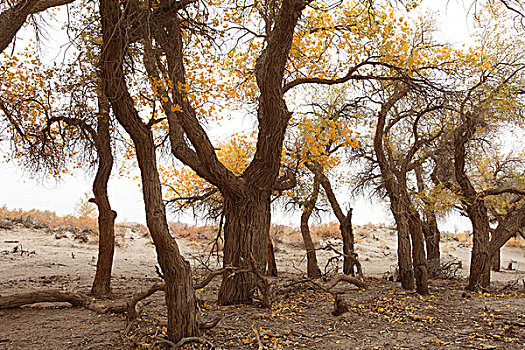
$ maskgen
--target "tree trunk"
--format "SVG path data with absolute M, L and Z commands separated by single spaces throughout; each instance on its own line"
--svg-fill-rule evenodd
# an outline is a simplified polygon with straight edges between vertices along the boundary
M 501 250 L 499 249 L 492 255 L 491 262 L 492 271 L 499 272 L 501 269 Z
M 431 276 L 438 271 L 440 267 L 440 232 L 438 228 L 437 223 L 436 217 L 433 211 L 427 211 L 425 217 L 426 215 L 426 220 L 423 224 L 423 231 L 425 239 L 426 251 L 426 256 L 429 273 Z
M 307 276 L 310 278 L 316 278 L 321 275 L 321 271 L 319 268 L 317 260 L 315 247 L 312 240 L 309 228 L 309 220 L 314 209 L 317 201 L 320 187 L 320 183 L 319 179 L 317 175 L 314 176 L 313 188 L 309 198 L 303 203 L 303 211 L 301 216 L 301 220 L 300 227 L 303 240 L 307 256 Z
M 343 274 L 354 275 L 354 265 L 357 269 L 357 273 L 362 277 L 362 269 L 354 250 L 354 238 L 352 226 L 352 208 L 349 209 L 346 215 L 344 213 L 337 199 L 327 176 L 323 172 L 322 167 L 318 164 L 311 164 L 307 163 L 306 166 L 318 177 L 321 184 L 324 189 L 333 211 L 339 221 L 341 234 L 343 242 L 343 254 L 344 258 L 343 263 Z
M 409 213 L 409 226 L 412 243 L 413 266 L 416 284 L 416 289 L 419 295 L 425 295 L 429 294 L 428 285 L 428 272 L 425 251 L 425 243 L 423 231 L 423 223 L 419 217 L 419 214 L 412 208 Z
M 321 275 L 321 271 L 318 265 L 316 256 L 316 252 L 311 236 L 308 221 L 312 211 L 304 210 L 301 216 L 301 222 L 300 227 L 303 240 L 307 256 L 307 274 L 309 278 L 316 278 Z
M 399 278 L 404 289 L 410 290 L 414 289 L 414 273 L 413 266 L 417 266 L 419 270 L 416 276 L 421 280 L 418 284 L 418 290 L 425 291 L 421 283 L 425 276 L 421 269 L 422 265 L 420 253 L 419 233 L 415 234 L 417 247 L 412 249 L 417 255 L 418 262 L 412 260 L 410 237 L 413 224 L 409 213 L 411 205 L 407 191 L 406 184 L 406 180 L 407 162 L 411 160 L 406 157 L 400 166 L 401 170 L 397 169 L 394 159 L 389 154 L 388 159 L 385 150 L 389 150 L 389 146 L 385 145 L 385 128 L 387 116 L 397 102 L 407 95 L 407 89 L 403 86 L 397 86 L 394 92 L 382 106 L 378 114 L 377 123 L 374 138 L 374 149 L 381 172 L 382 177 L 391 203 L 391 210 L 396 222 L 398 238 L 398 256 Z
M 473 245 L 471 259 L 470 271 L 468 287 L 469 290 L 477 290 L 481 287 L 490 287 L 490 267 L 491 263 L 489 249 L 489 235 L 490 229 L 486 207 L 484 205 L 484 201 L 476 199 L 474 203 L 467 208 L 467 212 L 473 226 Z
M 347 275 L 355 275 L 354 269 L 356 256 L 354 250 L 354 238 L 352 226 L 352 209 L 349 209 L 348 213 L 340 223 L 340 229 L 342 237 L 343 243 L 343 252 L 344 256 L 343 265 L 343 273 Z
M 471 259 L 469 281 L 467 288 L 470 290 L 476 290 L 482 287 L 490 287 L 490 253 L 489 238 L 490 228 L 487 209 L 482 195 L 478 193 L 472 184 L 466 172 L 466 144 L 470 141 L 476 130 L 476 121 L 475 116 L 468 114 L 464 114 L 462 124 L 454 131 L 454 174 L 459 187 L 462 203 L 472 224 L 473 230 L 473 245 Z
M 225 218 L 224 235 L 224 267 L 237 267 L 243 269 L 250 269 L 250 255 L 254 257 L 258 271 L 265 271 L 267 260 L 267 248 L 270 224 L 270 192 L 262 191 L 258 193 L 254 191 L 249 194 L 251 198 L 241 198 L 233 194 L 223 193 L 224 202 L 223 206 Z M 219 303 L 223 305 L 246 303 L 252 302 L 254 288 L 257 284 L 257 278 L 254 273 L 249 272 L 231 273 L 226 272 L 223 276 L 223 280 L 219 291 L 218 298 Z
M 398 246 L 397 252 L 398 258 L 399 279 L 404 289 L 409 290 L 413 290 L 415 286 L 414 281 L 414 273 L 413 269 L 410 236 L 408 219 L 402 215 L 403 211 L 397 208 L 398 206 L 396 197 L 391 197 L 391 210 L 394 216 L 397 230 Z
M 198 331 L 196 315 L 197 309 L 190 264 L 181 255 L 176 242 L 170 234 L 167 222 L 164 204 L 162 200 L 161 186 L 156 165 L 156 156 L 152 133 L 140 140 L 133 137 L 143 185 L 143 195 L 145 204 L 147 225 L 156 248 L 158 261 L 164 275 L 168 322 L 168 338 L 173 341 L 177 341 L 185 337 L 196 335 Z
M 267 252 L 268 258 L 268 266 L 267 273 L 265 273 L 269 276 L 276 277 L 278 276 L 277 263 L 276 265 L 274 246 L 272 241 L 269 237 L 267 246 L 268 248 Z
M 98 167 L 93 186 L 94 199 L 92 201 L 97 205 L 98 211 L 99 247 L 96 273 L 92 287 L 91 294 L 97 297 L 103 297 L 111 294 L 111 275 L 114 252 L 114 242 L 115 238 L 114 229 L 114 224 L 117 214 L 112 209 L 108 198 L 107 187 L 113 164 L 113 158 L 110 143 L 109 118 L 109 102 L 102 98 L 99 101 L 99 112 L 97 136 L 95 141 L 98 158 Z
M 156 162 L 156 152 L 152 133 L 148 126 L 143 123 L 135 107 L 127 87 L 123 66 L 125 50 L 128 45 L 126 28 L 120 25 L 122 21 L 119 4 L 111 0 L 100 0 L 100 14 L 102 25 L 103 41 L 100 61 L 101 79 L 104 92 L 111 104 L 113 111 L 119 122 L 129 134 L 133 141 L 140 170 L 142 182 L 147 224 L 156 249 L 158 261 L 164 275 L 168 323 L 167 334 L 170 341 L 176 342 L 185 337 L 194 336 L 198 333 L 198 328 L 196 316 L 197 310 L 190 265 L 181 255 L 175 240 L 171 236 L 169 232 L 162 195 L 161 187 Z

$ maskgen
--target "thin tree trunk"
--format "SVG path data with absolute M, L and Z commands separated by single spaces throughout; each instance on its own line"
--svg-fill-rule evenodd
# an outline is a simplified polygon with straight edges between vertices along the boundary
M 176 342 L 185 337 L 194 336 L 198 333 L 196 300 L 194 291 L 190 265 L 181 255 L 176 242 L 169 233 L 159 177 L 156 162 L 156 153 L 152 133 L 148 126 L 143 123 L 135 108 L 127 87 L 123 67 L 123 62 L 125 50 L 128 45 L 126 27 L 119 25 L 123 22 L 118 2 L 110 0 L 100 0 L 100 15 L 102 24 L 103 42 L 100 60 L 101 78 L 103 89 L 111 104 L 113 111 L 119 122 L 129 134 L 133 141 L 140 170 L 142 182 L 147 224 L 156 249 L 158 262 L 163 272 L 165 284 L 165 296 L 168 322 L 167 333 L 169 340 Z
M 342 236 L 343 244 L 343 252 L 344 256 L 343 265 L 343 273 L 349 275 L 356 276 L 354 269 L 355 264 L 356 256 L 354 249 L 354 238 L 352 226 L 352 209 L 349 209 L 342 222 L 340 222 L 340 231 Z
M 244 269 L 250 269 L 250 255 L 254 258 L 259 271 L 265 271 L 267 260 L 267 248 L 270 224 L 270 193 L 251 193 L 251 198 L 240 198 L 232 194 L 223 193 L 224 202 L 223 206 L 225 218 L 224 235 L 224 267 L 238 267 Z M 232 273 L 224 273 L 218 296 L 219 303 L 223 305 L 246 303 L 252 303 L 253 291 L 257 284 L 257 277 L 251 272 Z
M 321 275 L 321 271 L 318 265 L 315 247 L 309 229 L 309 220 L 314 209 L 317 201 L 320 188 L 320 182 L 318 176 L 314 176 L 313 188 L 309 198 L 303 203 L 303 210 L 301 218 L 300 228 L 307 256 L 307 274 L 309 278 L 316 278 Z
M 427 266 L 429 275 L 431 276 L 439 271 L 440 265 L 440 232 L 438 228 L 433 202 L 426 194 L 426 185 L 423 176 L 423 170 L 421 165 L 416 165 L 415 170 L 417 181 L 418 194 L 421 198 L 423 202 L 423 211 L 424 221 L 422 221 L 422 227 L 425 241 Z
M 328 177 L 324 175 L 322 167 L 318 164 L 313 164 L 307 163 L 306 166 L 318 177 L 321 184 L 324 189 L 333 211 L 338 220 L 343 243 L 343 270 L 344 274 L 354 275 L 354 267 L 356 267 L 358 274 L 362 274 L 361 267 L 354 250 L 354 238 L 352 226 L 352 208 L 349 209 L 346 215 L 344 213 L 335 195 Z
M 93 201 L 97 206 L 98 210 L 99 246 L 96 272 L 91 292 L 94 296 L 101 297 L 108 296 L 111 292 L 111 274 L 113 262 L 115 234 L 114 233 L 114 225 L 117 214 L 112 209 L 108 198 L 107 187 L 113 164 L 113 159 L 110 141 L 109 118 L 109 102 L 103 98 L 99 99 L 99 112 L 97 136 L 95 141 L 98 157 L 98 167 L 93 186 L 94 197 Z

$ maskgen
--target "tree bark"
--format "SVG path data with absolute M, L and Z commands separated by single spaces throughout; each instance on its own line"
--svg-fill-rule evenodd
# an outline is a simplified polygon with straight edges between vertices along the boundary
M 472 224 L 473 230 L 473 246 L 471 258 L 469 281 L 467 288 L 470 290 L 476 290 L 482 287 L 490 287 L 490 265 L 489 238 L 490 228 L 487 209 L 485 205 L 483 196 L 479 195 L 471 183 L 467 175 L 465 167 L 466 149 L 466 145 L 470 140 L 476 129 L 475 117 L 471 115 L 463 115 L 462 124 L 454 131 L 454 174 L 459 186 L 460 195 L 460 199 Z
M 386 118 L 388 114 L 395 104 L 407 94 L 406 88 L 396 88 L 395 92 L 383 105 L 378 114 L 378 121 L 376 127 L 374 138 L 374 149 L 389 198 L 391 203 L 390 207 L 396 222 L 398 239 L 398 259 L 399 277 L 403 288 L 409 290 L 414 289 L 414 275 L 411 252 L 409 220 L 407 216 L 407 205 L 404 204 L 398 184 L 401 180 L 395 178 L 393 166 L 388 160 L 385 153 L 385 147 L 384 143 Z
M 279 3 L 272 4 L 277 11 L 272 23 L 268 23 L 266 45 L 255 66 L 255 74 L 260 93 L 257 115 L 259 131 L 254 157 L 242 175 L 237 176 L 227 169 L 217 158 L 214 146 L 203 128 L 186 92 L 175 88 L 161 98 L 167 102 L 163 107 L 168 119 L 172 153 L 186 165 L 190 167 L 199 175 L 218 188 L 223 195 L 225 203 L 225 231 L 224 266 L 248 266 L 248 253 L 252 253 L 259 269 L 264 272 L 267 259 L 266 255 L 269 232 L 269 204 L 271 194 L 279 174 L 281 153 L 284 137 L 291 114 L 288 110 L 283 97 L 283 84 L 285 68 L 292 42 L 295 28 L 302 11 L 307 6 L 307 1 L 295 0 L 284 0 Z M 144 33 L 143 38 L 149 43 L 153 34 L 156 43 L 162 50 L 163 59 L 168 67 L 162 67 L 174 84 L 186 84 L 184 61 L 183 32 L 179 18 L 176 14 L 170 14 L 164 22 L 160 23 L 153 21 L 149 23 L 151 30 Z M 225 273 L 219 294 L 219 302 L 223 304 L 250 302 L 255 279 L 246 272 L 232 276 Z M 155 65 L 158 60 L 147 59 L 146 66 L 151 78 L 155 78 Z M 169 102 L 180 107 L 177 112 L 171 112 Z M 150 54 L 155 55 L 152 49 Z
M 102 97 L 99 100 L 99 107 L 98 128 L 96 136 L 95 145 L 98 157 L 98 169 L 93 184 L 93 189 L 94 197 L 93 202 L 97 205 L 98 211 L 99 245 L 97 267 L 95 276 L 91 291 L 91 294 L 97 297 L 103 297 L 111 294 L 111 274 L 113 262 L 115 234 L 114 233 L 114 225 L 117 214 L 112 210 L 107 193 L 108 183 L 113 164 L 113 158 L 110 140 L 109 101 Z
M 340 229 L 342 237 L 343 243 L 343 252 L 344 256 L 343 265 L 343 273 L 349 275 L 356 276 L 354 269 L 354 263 L 356 256 L 354 249 L 354 238 L 352 224 L 352 209 L 350 208 L 347 213 L 344 217 L 344 220 L 340 224 Z
M 418 294 L 425 295 L 429 294 L 428 285 L 428 270 L 425 252 L 425 243 L 423 231 L 423 224 L 416 209 L 410 208 L 409 215 L 409 224 L 410 234 L 412 241 L 412 246 L 413 266 L 416 284 L 416 289 Z
M 428 269 L 430 275 L 438 271 L 441 263 L 440 260 L 440 232 L 437 225 L 437 220 L 434 211 L 430 211 L 425 214 L 426 219 L 423 223 L 423 231 L 425 240 L 426 250 L 426 254 Z
M 424 219 L 422 222 L 422 226 L 425 243 L 428 272 L 430 276 L 439 272 L 440 264 L 440 232 L 438 228 L 433 202 L 427 195 L 425 182 L 423 178 L 423 170 L 421 165 L 416 165 L 415 170 L 417 181 L 418 195 L 420 196 L 423 203 L 423 213 Z
M 314 180 L 312 192 L 307 200 L 303 204 L 303 211 L 301 216 L 301 220 L 300 227 L 303 240 L 307 256 L 307 276 L 310 278 L 316 278 L 321 275 L 321 271 L 318 265 L 315 248 L 312 240 L 309 228 L 309 220 L 314 209 L 316 204 L 319 192 L 320 187 L 320 183 L 317 175 L 315 175 Z
M 492 271 L 499 272 L 501 269 L 501 250 L 499 249 L 492 255 L 491 260 L 491 265 Z
M 277 265 L 276 263 L 274 247 L 274 246 L 272 241 L 270 237 L 268 240 L 267 250 L 268 262 L 268 267 L 266 272 L 267 276 L 277 277 L 278 275 Z
M 123 65 L 124 53 L 128 45 L 126 31 L 127 27 L 119 25 L 122 19 L 118 2 L 110 0 L 100 0 L 100 13 L 102 24 L 103 42 L 100 60 L 101 78 L 105 93 L 111 104 L 113 111 L 119 122 L 129 134 L 133 141 L 140 170 L 143 188 L 143 194 L 146 211 L 146 221 L 156 249 L 158 261 L 164 276 L 168 323 L 167 333 L 170 340 L 175 342 L 185 337 L 194 336 L 198 333 L 198 328 L 196 316 L 197 310 L 190 265 L 181 255 L 176 242 L 169 233 L 159 177 L 156 162 L 156 152 L 152 133 L 148 126 L 142 122 L 127 88 Z
M 306 165 L 319 179 L 320 183 L 324 189 L 333 211 L 339 222 L 339 227 L 343 242 L 343 270 L 344 274 L 355 275 L 354 270 L 356 266 L 358 274 L 362 274 L 361 267 L 354 250 L 354 238 L 352 224 L 352 211 L 351 207 L 345 215 L 337 199 L 333 190 L 329 179 L 323 172 L 322 167 L 318 164 L 307 163 Z
M 254 192 L 247 198 L 241 198 L 233 194 L 223 193 L 224 202 L 223 207 L 225 217 L 224 236 L 224 267 L 236 267 L 242 269 L 250 269 L 250 256 L 252 254 L 259 271 L 265 271 L 267 260 L 267 246 L 269 237 L 270 219 L 270 195 L 266 193 L 261 194 Z M 243 272 L 232 274 L 225 272 L 218 296 L 219 303 L 223 305 L 246 303 L 252 302 L 254 288 L 257 284 L 257 278 L 252 272 Z
M 391 197 L 391 208 L 396 224 L 398 244 L 397 254 L 398 256 L 399 279 L 404 289 L 408 290 L 412 290 L 415 288 L 414 279 L 414 273 L 412 261 L 412 246 L 410 241 L 409 226 L 408 219 L 402 214 L 404 211 L 398 203 L 399 199 L 396 197 Z

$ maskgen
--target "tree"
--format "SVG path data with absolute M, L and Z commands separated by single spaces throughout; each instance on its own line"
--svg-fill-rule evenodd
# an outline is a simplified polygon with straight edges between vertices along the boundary
M 110 0 L 101 0 L 99 9 L 102 26 L 102 49 L 100 59 L 101 80 L 104 92 L 108 98 L 116 118 L 132 138 L 141 174 L 147 224 L 156 248 L 159 264 L 162 270 L 165 283 L 165 295 L 168 313 L 168 336 L 170 340 L 177 341 L 184 337 L 193 336 L 198 332 L 196 315 L 197 311 L 190 264 L 182 257 L 176 242 L 170 235 L 167 222 L 165 208 L 162 198 L 162 192 L 156 162 L 156 151 L 151 127 L 156 121 L 151 119 L 152 123 L 145 124 L 134 106 L 134 102 L 128 90 L 125 74 L 123 67 L 126 51 L 130 38 L 127 31 L 127 23 L 119 5 L 115 2 Z
M 356 119 L 355 112 L 345 100 L 349 89 L 341 88 L 328 88 L 324 94 L 321 88 L 315 90 L 315 95 L 308 98 L 311 111 L 306 113 L 298 122 L 298 126 L 290 131 L 290 135 L 294 133 L 294 129 L 298 129 L 292 152 L 288 150 L 294 161 L 308 169 L 309 177 L 313 188 L 312 197 L 305 200 L 303 216 L 313 209 L 317 200 L 316 187 L 322 187 L 327 198 L 323 201 L 328 202 L 338 221 L 343 243 L 343 273 L 348 274 L 355 274 L 354 265 L 357 269 L 357 273 L 363 275 L 354 250 L 354 240 L 351 217 L 352 209 L 344 213 L 334 192 L 333 178 L 335 174 L 343 172 L 340 166 L 344 164 L 344 151 L 350 148 L 358 147 L 357 135 L 353 131 L 353 120 Z M 307 217 L 302 217 L 301 225 L 302 229 L 304 225 L 303 219 Z
M 239 58 L 236 62 L 251 60 L 254 66 L 240 65 L 234 66 L 252 90 L 251 97 L 257 111 L 258 133 L 254 158 L 239 177 L 230 171 L 218 159 L 212 142 L 200 122 L 200 117 L 192 102 L 190 71 L 186 72 L 186 62 L 191 66 L 193 61 L 185 53 L 193 52 L 199 41 L 189 33 L 200 32 L 195 29 L 196 18 L 201 18 L 197 9 L 188 12 L 188 16 L 179 15 L 166 21 L 164 12 L 178 7 L 177 3 L 162 0 L 158 10 L 144 9 L 139 6 L 133 6 L 129 12 L 132 23 L 143 23 L 142 19 L 149 18 L 149 28 L 141 38 L 146 38 L 144 65 L 168 120 L 171 145 L 173 154 L 203 178 L 218 188 L 224 200 L 225 233 L 224 266 L 247 267 L 252 255 L 261 271 L 265 269 L 270 215 L 270 198 L 274 190 L 283 190 L 289 183 L 289 179 L 279 176 L 282 145 L 291 115 L 284 97 L 301 87 L 313 84 L 330 85 L 374 79 L 391 79 L 391 77 L 375 75 L 374 67 L 392 66 L 405 61 L 407 51 L 396 52 L 396 35 L 401 36 L 399 29 L 407 24 L 399 24 L 392 12 L 382 7 L 377 11 L 360 4 L 332 9 L 309 7 L 309 2 L 286 0 L 281 3 L 247 4 L 241 9 L 232 4 L 226 27 L 239 28 L 240 35 L 234 41 L 247 43 L 230 55 Z M 256 278 L 246 272 L 233 275 L 224 274 L 218 301 L 225 304 L 251 301 Z M 339 53 L 338 61 L 325 52 Z M 378 37 L 377 49 L 371 49 L 371 43 L 376 43 Z M 242 38 L 251 35 L 253 39 L 249 42 Z
M 490 226 L 489 209 L 486 203 L 488 196 L 497 196 L 507 193 L 523 196 L 525 192 L 522 188 L 511 186 L 499 187 L 497 182 L 486 188 L 478 188 L 469 169 L 469 158 L 473 156 L 468 150 L 485 137 L 497 134 L 497 130 L 509 125 L 523 126 L 523 102 L 521 94 L 525 69 L 523 53 L 519 48 L 524 44 L 517 38 L 508 36 L 509 30 L 493 20 L 504 16 L 497 7 L 488 6 L 487 11 L 488 18 L 482 18 L 480 22 L 483 33 L 490 32 L 490 36 L 481 34 L 479 49 L 467 57 L 470 63 L 464 72 L 464 89 L 456 109 L 458 122 L 453 132 L 454 179 L 457 185 L 450 187 L 458 196 L 464 209 L 472 223 L 473 231 L 473 244 L 468 289 L 473 290 L 490 286 L 490 268 L 491 258 L 508 239 L 517 234 L 519 226 L 523 224 L 523 209 L 511 210 L 500 220 L 491 240 L 490 235 L 491 230 Z
M 2 82 L 0 104 L 1 112 L 6 119 L 6 130 L 11 133 L 10 140 L 14 158 L 33 170 L 58 177 L 69 168 L 91 167 L 96 165 L 97 171 L 93 184 L 94 199 L 89 200 L 96 204 L 98 209 L 99 243 L 99 253 L 96 273 L 91 293 L 97 297 L 108 296 L 111 291 L 110 283 L 114 248 L 114 225 L 116 214 L 112 209 L 108 198 L 107 187 L 113 164 L 113 152 L 111 146 L 111 132 L 109 104 L 102 94 L 97 96 L 98 88 L 96 74 L 92 64 L 90 69 L 89 61 L 79 69 L 77 60 L 61 69 L 53 68 L 43 71 L 41 63 L 30 51 L 26 51 L 21 58 L 14 56 L 6 57 L 4 78 Z M 95 52 L 96 48 L 84 41 L 84 46 Z M 56 75 L 60 84 L 50 79 Z

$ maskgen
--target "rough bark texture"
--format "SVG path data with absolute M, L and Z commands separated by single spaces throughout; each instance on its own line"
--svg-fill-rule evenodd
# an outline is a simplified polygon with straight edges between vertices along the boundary
M 252 254 L 259 271 L 266 271 L 268 235 L 270 224 L 270 196 L 266 193 L 249 200 L 232 195 L 223 194 L 224 202 L 223 207 L 225 218 L 224 235 L 225 239 L 224 246 L 224 266 L 245 269 L 250 269 L 250 258 Z M 225 271 L 219 293 L 219 303 L 224 304 L 251 303 L 254 289 L 257 283 L 257 278 L 253 273 L 242 272 L 231 275 Z
M 107 193 L 108 183 L 113 164 L 113 159 L 110 140 L 109 103 L 105 98 L 100 98 L 99 105 L 99 109 L 98 128 L 95 141 L 95 145 L 98 157 L 98 166 L 96 175 L 93 184 L 94 199 L 92 201 L 97 205 L 98 211 L 99 247 L 96 273 L 92 287 L 91 292 L 94 296 L 99 297 L 108 296 L 111 292 L 111 274 L 113 261 L 115 236 L 114 231 L 114 225 L 117 214 L 112 210 Z
M 269 237 L 267 247 L 268 247 L 267 251 L 268 261 L 268 267 L 266 272 L 267 276 L 277 277 L 278 275 L 278 271 L 275 256 L 274 246 L 272 241 Z
M 398 259 L 399 279 L 404 289 L 411 290 L 415 288 L 414 279 L 414 273 L 412 261 L 412 246 L 410 240 L 408 221 L 401 213 L 403 212 L 402 206 L 398 204 L 399 200 L 395 197 L 391 197 L 391 211 L 393 214 L 396 224 L 398 244 L 398 251 L 397 249 Z
M 352 224 L 352 211 L 351 207 L 345 215 L 335 195 L 328 177 L 324 174 L 321 166 L 317 164 L 308 163 L 307 166 L 315 175 L 319 179 L 320 183 L 324 189 L 333 211 L 338 220 L 343 243 L 343 273 L 350 275 L 355 275 L 355 271 L 362 277 L 362 269 L 354 249 L 354 238 Z M 354 266 L 358 270 L 354 271 Z
M 436 274 L 440 271 L 440 232 L 438 228 L 437 219 L 432 201 L 426 194 L 426 190 L 425 182 L 423 178 L 423 168 L 419 165 L 415 167 L 415 173 L 416 173 L 418 193 L 423 203 L 423 211 L 424 221 L 422 222 L 423 226 L 423 231 L 425 242 L 427 263 L 429 276 Z
M 476 127 L 474 117 L 469 115 L 463 115 L 464 119 L 460 127 L 457 128 L 454 134 L 454 172 L 456 180 L 458 184 L 461 197 L 461 201 L 472 224 L 473 230 L 473 246 L 471 258 L 470 271 L 468 286 L 468 290 L 476 290 L 482 287 L 486 287 L 490 286 L 490 265 L 489 238 L 490 228 L 487 209 L 484 202 L 484 197 L 479 195 L 471 183 L 466 173 L 465 167 L 466 149 L 466 145 L 470 140 L 475 131 Z
M 217 158 L 214 147 L 184 91 L 176 88 L 169 92 L 159 86 L 158 93 L 162 94 L 163 108 L 168 118 L 170 138 L 173 154 L 202 177 L 219 189 L 225 199 L 225 229 L 224 266 L 246 267 L 251 252 L 260 270 L 264 272 L 267 259 L 267 249 L 269 213 L 267 206 L 278 178 L 283 141 L 290 115 L 283 97 L 283 83 L 285 66 L 292 43 L 295 26 L 307 2 L 298 0 L 285 0 L 270 6 L 280 6 L 272 22 L 268 23 L 266 45 L 256 64 L 255 71 L 260 94 L 257 114 L 259 130 L 255 154 L 252 161 L 241 176 L 237 176 L 227 169 Z M 155 79 L 160 75 L 160 71 L 167 72 L 173 84 L 186 84 L 182 25 L 176 13 L 163 14 L 162 6 L 156 18 L 137 18 L 133 27 L 138 29 L 146 20 L 149 26 L 142 36 L 145 42 L 145 66 L 150 78 Z M 219 303 L 228 304 L 251 301 L 254 279 L 245 273 L 230 277 L 225 273 L 219 296 Z M 139 4 L 132 4 L 133 12 L 141 12 Z M 175 8 L 193 1 L 177 2 Z M 182 107 L 176 112 L 171 112 L 174 105 Z M 165 66 L 157 67 L 160 61 L 165 62 Z M 155 55 L 161 55 L 163 59 L 155 59 Z M 151 43 L 151 34 L 155 39 L 155 43 Z M 153 45 L 155 45 L 161 49 L 153 50 Z
M 70 3 L 75 0 L 19 0 L 16 4 L 0 13 L 0 53 L 3 52 L 12 41 L 16 34 L 26 21 L 29 16 L 36 13 L 46 10 L 46 9 Z
M 17 308 L 25 305 L 43 302 L 67 302 L 75 306 L 84 307 L 90 303 L 90 299 L 85 295 L 81 293 L 69 292 L 56 289 L 47 289 L 49 290 L 36 291 L 4 296 L 0 297 L 0 309 L 6 309 Z
M 506 215 L 493 232 L 492 238 L 490 242 L 490 254 L 493 255 L 501 249 L 509 239 L 516 236 L 525 229 L 525 205 L 523 207 L 513 210 Z
M 419 294 L 424 295 L 429 294 L 428 285 L 428 271 L 425 250 L 425 243 L 423 231 L 423 224 L 417 211 L 410 206 L 409 217 L 409 224 L 410 234 L 412 241 L 412 246 L 413 266 L 416 284 L 416 289 Z
M 492 255 L 491 260 L 491 265 L 492 271 L 499 272 L 501 268 L 501 250 L 499 249 Z
M 440 232 L 437 225 L 437 220 L 435 215 L 433 211 L 426 213 L 425 218 L 426 219 L 423 225 L 426 249 L 426 255 L 429 274 L 433 274 L 439 270 L 441 262 L 440 255 Z
M 190 265 L 181 255 L 175 241 L 170 235 L 167 223 L 165 209 L 162 199 L 161 186 L 157 169 L 155 147 L 151 130 L 141 121 L 127 88 L 123 67 L 123 61 L 125 50 L 128 44 L 127 39 L 126 27 L 120 25 L 122 19 L 118 3 L 111 0 L 101 0 L 100 5 L 100 14 L 102 23 L 103 43 L 100 61 L 101 74 L 104 91 L 110 102 L 114 113 L 120 123 L 130 135 L 134 144 L 142 181 L 147 225 L 155 245 L 159 264 L 164 275 L 168 322 L 168 338 L 172 341 L 178 341 L 183 338 L 196 335 L 198 331 L 196 315 L 197 310 Z
M 312 192 L 310 195 L 310 198 L 303 203 L 303 211 L 301 216 L 301 220 L 300 227 L 303 240 L 307 256 L 307 274 L 309 278 L 316 278 L 321 275 L 321 271 L 318 265 L 315 248 L 312 240 L 309 228 L 309 220 L 312 213 L 315 207 L 317 200 L 320 188 L 320 182 L 317 175 L 316 177 L 315 175 Z
M 426 278 L 426 260 L 421 258 L 421 247 L 417 246 L 412 248 L 412 252 L 418 253 L 412 258 L 410 249 L 411 245 L 410 241 L 411 229 L 416 224 L 409 199 L 406 189 L 406 172 L 402 170 L 400 171 L 395 171 L 394 166 L 387 158 L 385 151 L 386 147 L 384 143 L 386 119 L 387 115 L 395 104 L 407 94 L 405 88 L 397 88 L 393 95 L 384 103 L 378 115 L 378 122 L 376 128 L 374 139 L 374 150 L 378 161 L 382 176 L 391 204 L 391 210 L 396 221 L 398 237 L 398 255 L 399 277 L 404 289 L 414 289 L 414 277 L 418 278 Z M 421 280 L 417 282 L 418 292 L 422 294 L 428 293 L 427 280 Z M 412 239 L 417 238 L 413 244 L 419 244 L 423 243 L 422 230 L 418 230 L 412 234 Z M 414 266 L 418 271 L 415 276 L 413 268 Z

